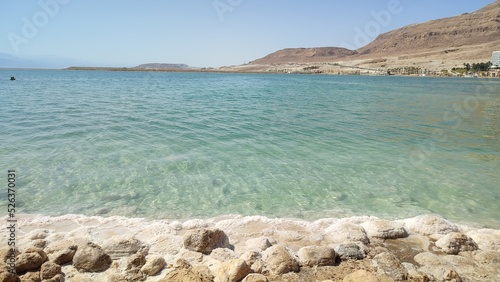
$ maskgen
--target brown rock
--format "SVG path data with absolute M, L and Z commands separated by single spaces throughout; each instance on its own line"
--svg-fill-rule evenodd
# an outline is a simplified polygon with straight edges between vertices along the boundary
M 41 265 L 40 275 L 42 279 L 48 279 L 52 278 L 58 274 L 61 273 L 61 266 L 53 262 L 49 261 L 48 261 Z
M 43 263 L 47 260 L 47 256 L 45 252 L 38 248 L 29 248 L 19 255 L 16 260 L 16 273 L 23 273 L 32 270 L 38 270 Z
M 474 241 L 473 239 L 464 234 L 460 233 L 453 232 L 444 236 L 435 243 L 437 247 L 441 248 L 445 253 L 450 254 L 456 255 L 463 251 L 474 251 L 478 249 L 478 245 Z
M 0 281 L 7 282 L 15 282 L 19 281 L 19 279 L 18 275 L 9 271 L 10 270 L 8 266 L 6 265 L 0 264 Z
M 220 264 L 216 269 L 214 274 L 215 276 L 215 282 L 235 282 L 239 281 L 243 278 L 250 273 L 250 268 L 244 260 L 238 259 L 232 259 L 234 260 L 227 261 Z
M 77 250 L 77 246 L 76 245 L 72 245 L 56 253 L 50 254 L 49 257 L 53 262 L 59 265 L 63 265 L 71 262 Z
M 346 276 L 343 280 L 343 282 L 380 282 L 378 278 L 373 274 L 365 270 L 359 270 L 357 271 L 352 273 Z
M 307 266 L 311 267 L 318 266 L 331 266 L 335 265 L 336 255 L 335 251 L 331 248 L 327 247 L 315 246 L 311 246 L 302 248 L 298 251 L 298 255 L 299 261 L 301 266 Z
M 144 255 L 142 254 L 135 254 L 128 258 L 127 262 L 127 266 L 126 268 L 127 270 L 132 269 L 139 269 L 146 264 L 146 259 Z
M 231 248 L 228 237 L 222 230 L 218 229 L 198 229 L 194 230 L 191 230 L 186 233 L 183 238 L 184 243 L 184 247 L 189 250 L 200 252 L 207 255 L 211 253 L 213 249 L 220 248 Z
M 157 256 L 152 256 L 147 258 L 146 263 L 143 267 L 142 265 L 141 272 L 142 272 L 149 276 L 151 276 L 155 275 L 159 272 L 165 267 L 166 263 L 165 259 L 163 257 Z
M 79 247 L 74 256 L 73 261 L 73 265 L 78 271 L 85 272 L 100 272 L 105 270 L 109 268 L 112 262 L 112 261 L 109 255 L 107 255 L 101 247 L 93 243 L 89 242 L 84 247 Z
M 43 282 L 64 282 L 65 280 L 64 275 L 62 274 L 58 274 L 53 277 L 49 279 L 43 280 Z
M 290 253 L 284 246 L 279 245 L 275 245 L 265 250 L 262 254 L 262 260 L 264 261 L 266 269 L 273 275 L 278 275 L 287 273 L 292 272 L 299 272 L 299 265 L 297 259 L 293 256 Z
M 1 248 L 0 249 L 0 260 L 3 262 L 8 262 L 6 261 L 10 258 L 14 258 L 18 255 L 20 254 L 20 253 L 17 248 L 3 247 Z
M 27 272 L 19 277 L 21 282 L 40 282 L 42 281 L 40 277 L 40 272 L 36 271 L 32 272 Z
M 262 260 L 262 254 L 256 251 L 247 251 L 239 258 L 245 260 L 248 266 L 249 265 L 250 267 L 252 272 L 258 273 L 262 273 L 262 272 L 264 268 L 264 264 Z

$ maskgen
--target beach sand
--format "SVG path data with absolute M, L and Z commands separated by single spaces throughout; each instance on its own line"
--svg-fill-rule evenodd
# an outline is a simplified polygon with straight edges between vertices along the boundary
M 425 215 L 407 219 L 388 221 L 373 217 L 330 218 L 311 221 L 253 216 L 246 217 L 231 215 L 207 219 L 193 219 L 184 221 L 162 220 L 149 220 L 137 218 L 68 215 L 57 217 L 24 214 L 17 216 L 15 242 L 19 252 L 16 258 L 16 267 L 23 278 L 44 276 L 45 281 L 242 281 L 334 281 L 500 281 L 500 230 L 478 228 L 455 224 L 437 216 Z M 11 255 L 8 245 L 11 235 L 8 228 L 2 228 L 0 232 L 1 255 L 8 262 Z M 16 275 L 8 275 L 9 265 L 3 265 L 0 277 L 7 281 Z M 7 217 L 2 217 L 3 222 L 7 223 Z M 62 264 L 60 271 L 57 264 Z

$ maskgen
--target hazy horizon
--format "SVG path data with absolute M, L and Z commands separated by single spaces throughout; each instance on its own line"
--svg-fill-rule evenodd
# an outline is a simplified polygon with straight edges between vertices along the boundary
M 135 1 L 114 1 L 98 2 L 94 0 L 82 2 L 67 0 L 42 0 L 28 2 L 2 1 L 0 15 L 0 62 L 14 62 L 20 58 L 24 60 L 24 67 L 40 67 L 35 64 L 50 62 L 54 66 L 67 66 L 76 65 L 91 66 L 130 67 L 146 63 L 177 63 L 197 67 L 213 67 L 243 64 L 284 48 L 333 46 L 355 49 L 372 41 L 377 35 L 406 25 L 475 11 L 495 1 L 489 0 L 460 2 L 451 4 L 434 1 L 391 0 L 374 2 L 369 0 L 337 3 L 324 0 L 312 2 L 279 0 L 274 2 L 235 0 L 185 1 L 150 1 L 146 3 Z

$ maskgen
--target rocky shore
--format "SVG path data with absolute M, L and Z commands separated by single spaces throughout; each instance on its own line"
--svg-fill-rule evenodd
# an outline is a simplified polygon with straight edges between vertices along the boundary
M 242 281 L 246 282 L 271 281 L 500 281 L 500 230 L 478 228 L 454 224 L 437 216 L 425 215 L 403 220 L 388 221 L 373 217 L 361 217 L 321 219 L 313 222 L 288 219 L 271 219 L 259 216 L 246 217 L 236 216 L 226 216 L 212 219 L 177 221 L 133 219 L 121 217 L 89 217 L 74 215 L 51 217 L 36 215 L 23 215 L 18 217 L 16 237 L 16 252 L 12 253 L 8 245 L 9 231 L 4 228 L 0 231 L 0 258 L 0 281 L 218 281 Z M 14 266 L 17 274 L 9 272 Z

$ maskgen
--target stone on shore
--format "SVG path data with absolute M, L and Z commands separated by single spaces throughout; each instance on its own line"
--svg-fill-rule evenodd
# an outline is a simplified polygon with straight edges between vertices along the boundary
M 10 272 L 8 266 L 0 263 L 0 281 L 7 282 L 17 282 L 19 279 L 18 275 Z
M 51 254 L 48 255 L 50 260 L 57 264 L 62 266 L 63 265 L 72 262 L 74 256 L 77 250 L 77 246 L 76 245 L 72 245 L 64 249 L 59 251 L 55 253 Z
M 135 254 L 139 252 L 143 254 L 143 255 L 147 255 L 148 251 L 149 251 L 149 247 L 135 237 L 114 236 L 105 243 L 102 248 L 112 259 L 117 259 L 127 257 L 131 255 Z
M 256 251 L 248 251 L 239 257 L 242 259 L 246 261 L 247 265 L 249 265 L 251 269 L 252 272 L 257 273 L 262 273 L 264 269 L 264 263 L 262 260 L 262 255 L 260 252 Z
M 442 218 L 431 215 L 424 215 L 420 216 L 405 220 L 404 225 L 407 230 L 421 234 L 425 235 L 442 234 L 447 234 L 451 232 L 459 232 L 458 227 L 454 224 Z
M 133 269 L 137 269 L 137 271 L 145 265 L 146 261 L 146 257 L 142 254 L 134 254 L 127 259 L 127 264 L 126 269 L 129 270 Z
M 105 270 L 109 268 L 112 262 L 111 257 L 107 254 L 104 251 L 101 247 L 93 243 L 90 242 L 85 245 L 78 248 L 73 258 L 73 265 L 78 271 L 83 272 L 100 272 Z
M 307 246 L 309 247 L 304 247 L 299 250 L 297 254 L 298 254 L 299 262 L 301 266 L 307 266 L 311 267 L 318 266 L 331 266 L 335 265 L 336 259 L 336 254 L 334 249 L 328 247 L 320 246 Z
M 334 243 L 356 242 L 360 242 L 364 244 L 368 244 L 369 240 L 365 231 L 363 227 L 357 224 L 351 223 L 335 223 L 328 227 L 325 231 L 325 237 Z
M 166 262 L 164 258 L 160 256 L 152 256 L 147 258 L 146 262 L 143 267 L 142 265 L 141 272 L 142 272 L 149 276 L 153 276 L 157 274 L 165 267 L 166 263 Z
M 170 272 L 163 278 L 158 281 L 159 282 L 214 282 L 214 277 L 213 275 L 206 266 L 195 266 L 197 267 L 181 268 L 175 269 Z
M 215 278 L 214 282 L 236 282 L 241 280 L 250 273 L 250 268 L 244 260 L 240 259 L 234 259 L 222 263 L 215 269 L 214 274 Z
M 384 239 L 392 239 L 403 238 L 408 236 L 407 232 L 403 226 L 403 224 L 395 222 L 383 220 L 377 220 L 375 221 L 368 221 L 361 224 L 366 232 L 367 236 L 371 238 Z
M 214 249 L 219 248 L 231 248 L 228 237 L 222 230 L 218 229 L 194 229 L 196 230 L 191 230 L 186 233 L 183 238 L 184 243 L 184 247 L 189 250 L 202 253 L 206 255 L 210 254 Z
M 357 244 L 353 243 L 345 243 L 337 245 L 334 249 L 338 256 L 343 260 L 360 260 L 365 258 L 366 254 L 364 248 Z
M 272 275 L 279 275 L 291 272 L 299 272 L 299 264 L 296 258 L 290 253 L 288 249 L 281 245 L 275 245 L 265 250 L 262 254 L 262 259 L 264 262 L 266 270 Z
M 46 262 L 42 264 L 40 271 L 40 275 L 41 279 L 45 280 L 46 279 L 50 279 L 57 275 L 61 273 L 61 266 L 55 263 L 50 261 L 46 261 Z
M 456 255 L 464 251 L 473 251 L 478 250 L 478 246 L 473 239 L 462 233 L 453 232 L 446 235 L 437 241 L 436 241 L 435 245 L 440 248 L 446 253 Z
M 47 259 L 47 255 L 42 249 L 36 248 L 29 248 L 22 252 L 16 259 L 16 273 L 23 273 L 29 271 L 38 270 L 41 266 Z

